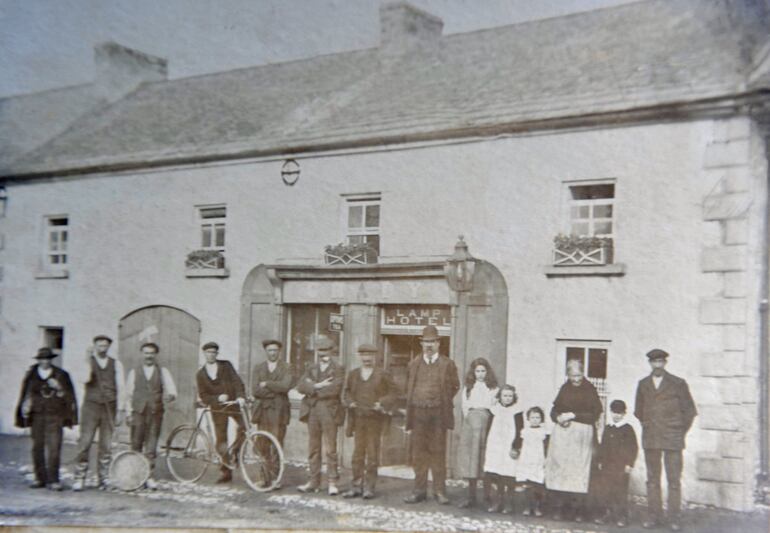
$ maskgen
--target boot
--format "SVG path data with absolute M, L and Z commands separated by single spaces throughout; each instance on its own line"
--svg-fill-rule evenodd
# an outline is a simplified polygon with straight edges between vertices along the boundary
M 483 505 L 488 508 L 491 504 L 492 490 L 492 476 L 489 474 L 485 474 L 483 481 Z
M 491 513 L 498 513 L 502 510 L 504 502 L 504 483 L 498 481 L 497 486 L 497 501 L 495 501 L 494 492 L 490 489 L 491 499 L 491 503 L 487 510 Z
M 476 501 L 477 483 L 475 479 L 467 481 L 469 482 L 469 488 L 468 497 L 464 500 L 459 503 L 457 507 L 464 508 L 476 507 Z
M 76 492 L 82 491 L 85 487 L 85 479 L 88 467 L 88 463 L 77 463 L 74 468 L 74 481 L 72 486 L 72 490 Z
M 503 514 L 507 514 L 512 515 L 515 511 L 514 497 L 515 497 L 515 483 L 507 483 L 506 486 L 506 494 L 504 498 L 505 501 L 503 511 L 502 509 Z
M 105 457 L 100 457 L 98 461 L 98 488 L 101 490 L 106 490 L 108 487 L 109 475 L 109 471 L 111 460 L 110 455 Z

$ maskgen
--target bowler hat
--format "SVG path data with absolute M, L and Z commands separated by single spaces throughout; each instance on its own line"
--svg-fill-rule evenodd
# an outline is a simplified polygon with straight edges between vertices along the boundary
M 335 351 L 337 347 L 335 342 L 326 335 L 318 335 L 316 338 L 315 346 L 318 351 L 324 351 L 322 352 L 331 351 Z
M 263 348 L 266 348 L 271 345 L 276 345 L 280 348 L 284 347 L 283 346 L 282 342 L 279 341 L 274 339 L 268 339 L 262 341 Z
M 147 342 L 143 344 L 142 344 L 140 348 L 140 351 L 144 349 L 146 347 L 150 347 L 154 348 L 155 352 L 158 353 L 159 351 L 159 346 L 156 344 L 152 342 Z
M 358 348 L 357 352 L 360 354 L 370 354 L 368 355 L 376 354 L 378 353 L 378 349 L 375 345 L 368 343 L 364 343 L 366 344 L 361 344 Z
M 109 337 L 106 335 L 101 334 L 96 336 L 93 339 L 93 343 L 96 343 L 97 341 L 104 340 L 111 344 L 112 344 L 113 340 Z
M 219 351 L 219 345 L 215 342 L 207 342 L 202 346 L 202 350 L 205 351 L 211 349 L 213 349 Z
M 651 360 L 668 359 L 669 354 L 663 350 L 659 349 L 653 349 L 646 354 L 648 360 L 653 361 Z
M 438 340 L 440 339 L 437 328 L 435 326 L 429 325 L 424 328 L 422 334 L 421 339 L 427 341 Z
M 49 348 L 45 347 L 39 349 L 36 356 L 35 355 L 35 359 L 52 359 L 56 357 L 56 353 L 55 355 Z

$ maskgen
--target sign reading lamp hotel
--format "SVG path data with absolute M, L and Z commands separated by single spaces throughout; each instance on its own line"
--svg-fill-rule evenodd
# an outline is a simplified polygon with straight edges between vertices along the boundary
M 449 335 L 451 326 L 451 316 L 449 306 L 404 306 L 392 305 L 383 307 L 382 320 L 382 328 L 385 332 L 390 329 L 403 329 L 414 330 L 413 334 L 419 334 L 425 326 L 431 325 L 437 327 L 441 335 Z

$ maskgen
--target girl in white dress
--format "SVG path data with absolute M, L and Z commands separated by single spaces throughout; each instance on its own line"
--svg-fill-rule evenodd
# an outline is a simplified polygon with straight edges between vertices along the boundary
M 493 419 L 487 440 L 487 444 L 484 459 L 485 487 L 494 483 L 497 487 L 498 497 L 496 502 L 492 502 L 487 511 L 492 512 L 501 512 L 512 515 L 514 509 L 513 501 L 517 474 L 517 463 L 515 459 L 518 453 L 513 446 L 523 425 L 523 413 L 515 406 L 518 398 L 515 387 L 511 385 L 505 385 L 500 390 L 497 403 L 491 408 Z
M 526 487 L 528 507 L 523 513 L 526 517 L 532 514 L 542 516 L 541 508 L 545 493 L 544 484 L 545 455 L 549 434 L 544 425 L 544 411 L 539 407 L 533 407 L 527 410 L 527 426 L 522 429 L 517 444 L 520 450 L 518 460 L 517 481 L 526 483 Z

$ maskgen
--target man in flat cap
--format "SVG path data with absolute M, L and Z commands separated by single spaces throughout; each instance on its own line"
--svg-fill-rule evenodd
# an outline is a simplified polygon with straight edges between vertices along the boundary
M 337 495 L 339 491 L 337 484 L 339 479 L 337 451 L 337 430 L 344 422 L 345 412 L 341 402 L 341 394 L 345 377 L 344 369 L 334 360 L 337 353 L 337 347 L 333 340 L 324 335 L 318 335 L 314 341 L 319 360 L 316 364 L 309 366 L 300 379 L 296 387 L 299 392 L 305 395 L 301 404 L 300 421 L 308 423 L 309 445 L 309 460 L 310 480 L 297 488 L 302 492 L 317 492 L 321 486 L 322 442 L 326 452 L 326 457 L 329 495 Z
M 644 450 L 647 472 L 648 519 L 642 525 L 648 529 L 656 527 L 662 523 L 661 492 L 661 458 L 665 465 L 666 477 L 668 485 L 668 515 L 670 528 L 675 531 L 680 530 L 682 451 L 685 447 L 685 437 L 692 424 L 697 412 L 686 381 L 665 371 L 668 353 L 658 348 L 646 353 L 652 370 L 651 374 L 640 381 L 637 388 L 634 414 L 640 420 L 642 427 L 642 446 Z
M 407 503 L 417 503 L 426 499 L 428 470 L 432 471 L 434 496 L 439 503 L 444 505 L 449 503 L 445 490 L 446 470 L 446 431 L 454 428 L 453 399 L 460 387 L 457 368 L 453 361 L 447 357 L 439 354 L 440 339 L 436 326 L 426 326 L 423 330 L 421 339 L 422 355 L 412 360 L 408 366 L 406 430 L 411 431 L 412 463 L 415 473 L 415 483 L 413 492 L 403 499 Z
M 63 426 L 70 427 L 78 424 L 76 397 L 69 373 L 51 364 L 56 355 L 49 348 L 40 348 L 35 358 L 38 362 L 30 367 L 24 379 L 16 412 L 16 426 L 22 428 L 30 427 L 33 444 L 32 455 L 34 465 L 35 481 L 31 484 L 31 488 L 41 488 L 47 485 L 50 490 L 62 491 L 59 475 L 60 457 L 62 442 Z
M 348 374 L 343 394 L 343 403 L 348 409 L 348 436 L 354 436 L 354 448 L 352 460 L 352 477 L 351 488 L 343 494 L 346 499 L 361 496 L 365 499 L 373 499 L 378 473 L 378 464 L 382 431 L 394 406 L 398 393 L 397 387 L 389 372 L 375 365 L 378 349 L 372 344 L 361 344 L 357 351 L 362 365 Z
M 245 438 L 245 432 L 239 406 L 231 402 L 245 403 L 245 388 L 241 379 L 230 362 L 218 359 L 219 347 L 216 342 L 208 342 L 201 347 L 207 362 L 199 370 L 196 375 L 197 390 L 201 403 L 210 408 L 215 431 L 216 446 L 219 453 L 228 464 L 232 464 L 236 460 L 237 454 Z M 227 431 L 229 419 L 233 419 L 237 425 L 237 433 L 233 448 L 233 458 L 228 455 Z M 221 475 L 216 483 L 226 483 L 232 481 L 232 471 L 224 464 L 220 467 Z
M 142 345 L 140 349 L 143 356 L 143 363 L 136 368 L 129 370 L 126 381 L 126 404 L 129 410 L 127 421 L 130 427 L 131 448 L 135 451 L 144 453 L 149 461 L 151 468 L 151 475 L 146 482 L 147 488 L 154 489 L 156 484 L 152 476 L 157 454 L 157 444 L 160 433 L 164 411 L 164 404 L 174 401 L 177 395 L 176 386 L 168 369 L 158 365 L 156 360 L 159 350 L 158 344 L 147 342 Z
M 123 365 L 116 359 L 107 354 L 113 340 L 105 335 L 97 335 L 93 340 L 92 346 L 87 350 L 89 371 L 85 386 L 84 400 L 81 407 L 80 430 L 74 477 L 73 490 L 78 491 L 83 490 L 88 466 L 89 454 L 97 429 L 99 434 L 98 449 L 98 467 L 97 472 L 100 489 L 106 488 L 111 456 L 112 437 L 114 428 L 122 423 L 125 416 L 124 401 L 124 374 Z
M 252 416 L 252 421 L 257 424 L 259 429 L 272 433 L 283 447 L 287 425 L 289 424 L 291 411 L 287 392 L 291 389 L 293 380 L 290 368 L 281 357 L 282 344 L 279 340 L 269 339 L 262 342 L 266 355 L 266 361 L 257 365 L 252 374 L 252 395 L 256 400 Z

